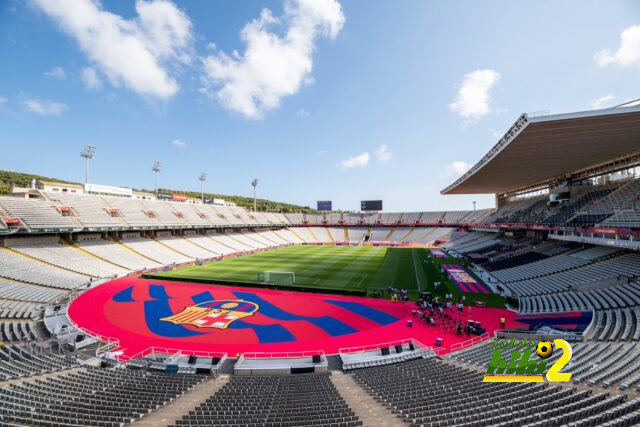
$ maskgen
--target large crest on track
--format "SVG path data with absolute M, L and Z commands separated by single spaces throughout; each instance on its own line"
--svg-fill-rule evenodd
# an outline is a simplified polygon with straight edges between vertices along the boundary
M 180 312 L 171 316 L 161 318 L 160 320 L 177 324 L 194 326 L 200 328 L 210 328 L 225 329 L 232 323 L 237 320 L 251 316 L 258 311 L 259 307 L 256 303 L 243 300 L 223 300 L 219 301 L 209 301 L 192 306 L 187 306 Z

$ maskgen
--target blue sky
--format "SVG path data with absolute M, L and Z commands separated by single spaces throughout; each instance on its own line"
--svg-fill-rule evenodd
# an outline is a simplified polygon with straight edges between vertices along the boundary
M 198 190 L 198 173 L 207 172 L 206 190 L 226 194 L 251 195 L 251 178 L 259 177 L 258 196 L 311 206 L 318 200 L 333 200 L 335 208 L 358 210 L 360 199 L 383 199 L 387 211 L 469 209 L 477 199 L 479 208 L 493 206 L 493 196 L 442 196 L 438 193 L 488 150 L 521 113 L 544 110 L 557 113 L 606 107 L 639 97 L 640 72 L 640 4 L 632 1 L 477 2 L 292 0 L 288 1 L 136 2 L 73 0 L 6 0 L 0 3 L 0 136 L 0 168 L 81 181 L 85 172 L 79 153 L 85 143 L 98 146 L 91 181 L 104 184 L 153 189 L 152 162 L 162 161 L 161 186 Z

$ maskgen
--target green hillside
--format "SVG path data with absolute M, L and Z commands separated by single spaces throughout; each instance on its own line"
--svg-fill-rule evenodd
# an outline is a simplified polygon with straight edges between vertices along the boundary
M 0 194 L 8 194 L 11 185 L 15 185 L 19 187 L 29 187 L 33 179 L 40 180 L 61 182 L 78 184 L 80 183 L 38 175 L 0 170 Z M 290 213 L 291 212 L 313 212 L 308 206 L 302 206 L 263 199 L 257 199 L 256 205 L 259 211 L 278 212 Z M 239 206 L 249 209 L 253 209 L 253 199 L 249 197 L 209 193 L 205 193 L 205 198 L 220 198 L 235 203 Z M 194 198 L 200 198 L 200 192 L 165 189 L 159 190 L 166 193 L 177 193 L 184 194 Z M 141 191 L 154 191 L 142 189 Z

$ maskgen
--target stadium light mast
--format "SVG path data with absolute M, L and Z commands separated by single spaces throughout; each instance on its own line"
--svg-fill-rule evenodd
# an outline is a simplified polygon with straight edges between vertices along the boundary
M 161 169 L 161 162 L 159 161 L 155 161 L 152 167 L 152 171 L 154 172 L 155 178 L 155 194 L 156 200 L 158 197 L 158 175 Z
M 476 201 L 471 202 L 473 203 L 473 211 L 477 210 L 476 209 Z
M 89 161 L 95 156 L 95 152 L 96 148 L 94 145 L 85 145 L 85 146 L 84 150 L 80 153 L 81 157 L 85 158 L 85 184 L 89 184 Z
M 207 177 L 207 174 L 204 172 L 202 172 L 199 177 L 199 179 L 201 183 L 201 200 L 204 205 L 204 183 Z
M 253 188 L 253 211 L 256 212 L 256 188 L 258 183 L 258 179 L 256 178 L 254 178 L 251 183 L 251 184 Z

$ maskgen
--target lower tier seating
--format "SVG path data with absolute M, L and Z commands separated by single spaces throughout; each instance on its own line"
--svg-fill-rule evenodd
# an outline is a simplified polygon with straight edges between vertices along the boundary
M 483 374 L 431 358 L 418 360 L 382 367 L 361 369 L 354 372 L 354 379 L 368 392 L 386 404 L 403 419 L 413 425 L 436 426 L 454 425 L 467 426 L 499 425 L 504 426 L 552 426 L 579 423 L 586 425 L 597 425 L 593 420 L 607 418 L 616 410 L 620 417 L 635 413 L 640 407 L 640 398 L 624 404 L 626 396 L 543 383 L 482 383 Z
M 175 426 L 225 426 L 229 425 L 256 426 L 357 426 L 362 424 L 345 402 L 333 385 L 328 372 L 319 374 L 305 374 L 289 376 L 234 376 L 215 394 L 194 410 L 177 422 Z
M 124 369 L 106 369 L 88 368 L 59 377 L 20 384 L 13 384 L 6 388 L 0 388 L 0 425 L 61 426 L 79 425 L 86 426 L 118 426 L 138 419 L 183 394 L 203 380 L 202 376 L 183 374 L 169 375 Z

